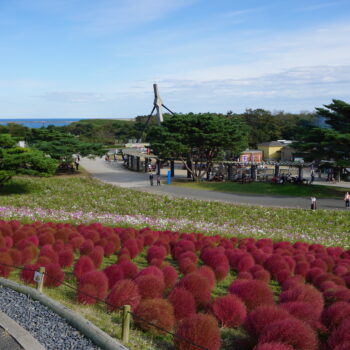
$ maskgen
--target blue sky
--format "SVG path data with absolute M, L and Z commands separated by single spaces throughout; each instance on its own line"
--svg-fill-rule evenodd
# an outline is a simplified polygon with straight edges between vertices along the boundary
M 153 83 L 158 83 L 163 102 L 175 112 L 241 112 L 248 108 L 264 108 L 272 111 L 283 110 L 288 112 L 313 111 L 315 107 L 329 103 L 333 97 L 350 102 L 350 0 L 276 0 L 272 1 L 246 0 L 4 0 L 0 3 L 0 118 L 80 118 L 89 117 L 128 118 L 147 114 L 151 111 L 153 102 Z

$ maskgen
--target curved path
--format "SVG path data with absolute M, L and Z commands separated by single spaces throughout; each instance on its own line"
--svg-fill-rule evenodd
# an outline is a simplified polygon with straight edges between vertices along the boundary
M 133 188 L 152 193 L 165 195 L 184 198 L 204 200 L 229 202 L 236 204 L 252 205 L 276 207 L 297 208 L 310 209 L 310 199 L 303 197 L 271 196 L 252 194 L 237 194 L 185 188 L 180 186 L 163 185 L 159 186 L 150 186 L 147 173 L 136 172 L 125 169 L 120 161 L 116 162 L 107 162 L 101 158 L 97 158 L 93 160 L 85 158 L 81 160 L 81 165 L 94 177 L 106 183 L 126 188 Z M 341 199 L 317 199 L 317 203 L 318 209 L 326 209 L 345 210 L 343 200 Z M 163 170 L 162 176 L 162 180 L 166 180 L 166 171 Z

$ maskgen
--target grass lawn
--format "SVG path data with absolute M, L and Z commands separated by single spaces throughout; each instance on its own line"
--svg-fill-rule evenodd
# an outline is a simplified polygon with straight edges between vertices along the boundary
M 304 185 L 288 184 L 279 185 L 270 183 L 258 182 L 246 183 L 242 184 L 237 182 L 221 182 L 223 183 L 215 182 L 194 182 L 174 181 L 172 185 L 176 185 L 189 188 L 232 193 L 243 193 L 267 195 L 295 196 L 300 197 L 307 197 L 314 196 L 318 198 L 327 198 L 342 199 L 345 192 L 349 191 L 349 188 L 338 187 L 318 185 Z

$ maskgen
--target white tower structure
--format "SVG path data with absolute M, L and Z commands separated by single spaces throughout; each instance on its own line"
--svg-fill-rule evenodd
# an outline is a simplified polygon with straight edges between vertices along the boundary
M 163 118 L 162 109 L 163 103 L 160 97 L 157 84 L 153 84 L 154 94 L 154 108 L 156 109 L 157 113 L 157 120 L 159 125 L 163 122 Z M 153 108 L 151 116 L 154 110 Z

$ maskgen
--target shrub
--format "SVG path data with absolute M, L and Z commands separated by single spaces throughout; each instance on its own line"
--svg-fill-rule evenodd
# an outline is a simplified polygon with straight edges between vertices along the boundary
M 212 311 L 215 316 L 223 327 L 233 328 L 242 325 L 246 317 L 247 311 L 245 305 L 240 298 L 234 295 L 225 295 L 227 296 L 220 297 L 215 299 L 212 304 Z
M 160 298 L 162 297 L 165 286 L 163 278 L 153 275 L 143 275 L 145 276 L 140 276 L 135 279 L 135 282 L 138 286 L 141 297 L 145 299 L 150 298 Z
M 337 327 L 343 320 L 349 317 L 350 313 L 350 304 L 349 302 L 339 301 L 341 302 L 336 302 L 334 303 L 324 310 L 321 317 L 322 321 L 328 329 L 333 329 Z
M 40 251 L 39 256 L 46 256 L 50 259 L 52 263 L 58 263 L 58 255 L 53 249 L 51 245 L 46 245 L 42 247 Z
M 149 266 L 139 271 L 136 277 L 136 278 L 142 276 L 149 275 L 153 275 L 160 278 L 164 280 L 164 276 L 163 272 L 157 267 L 155 266 Z
M 134 258 L 139 254 L 140 250 L 136 239 L 130 239 L 123 243 L 123 248 L 128 250 L 131 258 L 132 259 Z
M 283 320 L 277 321 L 271 324 L 265 328 L 259 339 L 259 343 L 280 342 L 292 346 L 294 350 L 316 350 L 318 345 L 317 340 L 316 334 L 308 325 L 301 321 L 297 319 L 291 317 Z
M 165 266 L 162 268 L 162 272 L 164 277 L 165 289 L 173 288 L 175 285 L 178 279 L 178 274 L 176 270 L 173 266 L 167 265 L 169 266 Z
M 99 246 L 95 246 L 90 253 L 87 254 L 87 256 L 89 256 L 93 262 L 96 269 L 98 269 L 102 263 L 104 254 L 104 252 L 103 248 Z
M 280 302 L 282 303 L 296 301 L 302 301 L 307 302 L 313 305 L 315 309 L 321 312 L 324 306 L 324 302 L 323 295 L 317 289 L 310 285 L 299 285 L 292 288 L 288 290 L 284 291 L 280 294 Z
M 342 301 L 349 301 L 350 299 L 350 291 L 348 288 L 341 286 L 337 286 L 331 289 L 327 289 L 323 294 L 325 299 L 328 303 L 332 303 Z
M 248 271 L 252 268 L 255 264 L 254 258 L 250 255 L 246 254 L 248 255 L 243 256 L 243 258 L 239 260 L 237 265 L 237 269 L 239 272 Z
M 57 287 L 61 285 L 63 283 L 64 279 L 64 273 L 61 269 L 60 264 L 51 263 L 46 266 L 45 271 L 44 286 L 51 287 Z
M 76 278 L 78 279 L 83 275 L 95 269 L 94 264 L 90 257 L 83 255 L 77 261 L 74 266 L 73 272 Z
M 18 266 L 22 265 L 22 257 L 21 253 L 18 249 L 14 248 L 13 248 L 8 251 L 11 256 L 13 265 Z
M 228 262 L 225 262 L 215 266 L 214 269 L 216 280 L 219 281 L 223 280 L 228 274 L 230 270 L 230 266 L 229 266 Z
M 338 327 L 334 329 L 328 339 L 328 344 L 330 349 L 334 349 L 337 346 L 339 346 L 347 342 L 350 342 L 350 317 L 348 317 L 341 322 Z
M 254 350 L 294 350 L 294 348 L 286 344 L 279 342 L 271 342 L 267 343 L 259 344 L 252 349 Z
M 108 311 L 114 311 L 123 306 L 124 305 L 130 305 L 133 312 L 139 304 L 141 298 L 137 284 L 133 281 L 129 279 L 122 279 L 116 282 L 115 282 L 106 300 L 107 304 Z
M 74 257 L 73 253 L 71 249 L 65 249 L 61 251 L 60 251 L 58 255 L 59 261 L 59 265 L 62 267 L 69 267 L 73 264 L 74 258 Z
M 14 264 L 11 256 L 10 253 L 6 252 L 0 252 L 0 276 L 3 277 L 7 278 L 12 270 L 13 269 L 10 265 Z M 10 266 L 5 266 L 8 265 Z
M 204 277 L 205 277 L 212 289 L 214 287 L 216 283 L 216 279 L 215 274 L 212 268 L 208 266 L 204 265 L 199 268 L 198 268 L 196 272 L 200 274 Z
M 39 244 L 41 246 L 43 246 L 49 244 L 51 245 L 52 244 L 55 242 L 55 238 L 52 232 L 48 231 L 46 232 L 45 232 L 38 234 Z
M 39 271 L 40 265 L 38 264 L 26 264 L 28 265 L 24 265 L 23 269 L 20 274 L 20 277 L 25 283 L 30 284 L 36 284 L 36 282 L 34 280 L 34 275 L 35 271 Z
M 239 296 L 245 304 L 249 312 L 259 306 L 267 304 L 274 304 L 274 300 L 272 291 L 268 285 L 264 282 L 256 280 L 247 280 L 238 283 L 234 281 L 229 288 L 230 293 Z
M 253 274 L 253 279 L 259 280 L 268 283 L 270 281 L 271 277 L 270 273 L 267 270 L 263 269 L 261 270 L 255 271 Z
M 168 297 L 169 302 L 173 305 L 174 311 L 174 315 L 176 320 L 180 320 L 191 315 L 196 313 L 196 309 L 195 300 L 192 294 L 186 289 L 181 287 L 176 287 L 178 288 L 174 288 Z
M 289 302 L 281 304 L 281 308 L 282 307 L 288 311 L 291 315 L 298 319 L 303 321 L 313 328 L 316 329 L 320 328 L 320 322 L 321 310 L 314 308 L 314 305 L 307 302 L 297 301 L 293 302 Z
M 132 279 L 135 278 L 138 272 L 138 267 L 132 262 L 128 260 L 123 260 L 125 261 L 118 262 L 118 264 L 117 265 L 121 267 L 123 271 L 124 277 L 124 278 L 128 279 Z
M 21 260 L 22 264 L 28 264 L 30 263 L 37 257 L 38 253 L 38 249 L 34 244 L 30 243 L 21 251 Z M 52 261 L 50 257 L 48 255 L 47 258 L 50 259 L 50 261 L 54 262 L 56 261 Z
M 94 248 L 94 244 L 92 240 L 86 239 L 80 246 L 80 254 L 82 255 L 86 255 L 90 253 L 93 249 Z
M 53 248 L 56 253 L 57 251 L 58 255 L 64 248 L 64 242 L 61 240 L 56 240 L 52 245 Z
M 177 328 L 176 332 L 176 336 L 178 336 L 174 338 L 175 345 L 177 350 L 196 350 L 199 348 L 192 345 L 188 342 L 182 339 L 186 339 L 195 344 L 197 344 L 209 350 L 219 350 L 221 345 L 220 334 L 220 330 L 216 321 L 212 316 L 203 314 L 196 314 L 191 316 L 180 321 Z
M 244 327 L 253 338 L 258 338 L 267 326 L 277 321 L 285 319 L 290 317 L 290 314 L 284 309 L 276 305 L 265 305 L 256 308 L 248 314 L 245 322 Z
M 147 260 L 149 264 L 154 258 L 156 258 L 162 260 L 166 257 L 167 253 L 166 248 L 163 246 L 158 246 L 154 245 L 150 247 L 147 252 Z
M 160 334 L 164 333 L 162 329 L 169 332 L 173 329 L 175 322 L 173 308 L 171 304 L 165 299 L 157 299 L 152 299 L 142 300 L 138 306 L 135 311 L 136 317 L 134 315 L 134 322 L 139 325 L 139 327 L 147 331 L 150 331 L 151 333 Z M 155 327 L 150 324 L 151 323 L 161 328 L 161 329 Z
M 196 272 L 188 274 L 181 279 L 178 286 L 185 288 L 192 293 L 196 301 L 196 305 L 200 307 L 205 306 L 210 302 L 211 294 L 211 287 L 206 278 Z
M 106 275 L 101 271 L 94 270 L 84 274 L 79 278 L 78 282 L 77 297 L 77 301 L 83 304 L 94 304 L 98 302 L 98 299 L 102 300 L 106 298 L 108 287 L 108 281 Z
M 123 279 L 124 279 L 124 275 L 122 267 L 116 264 L 114 264 L 107 267 L 103 270 L 107 277 L 108 281 L 108 286 L 110 290 L 114 285 L 117 282 Z

